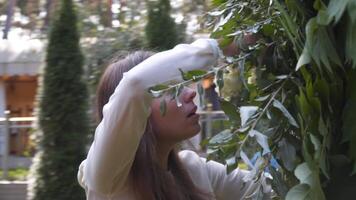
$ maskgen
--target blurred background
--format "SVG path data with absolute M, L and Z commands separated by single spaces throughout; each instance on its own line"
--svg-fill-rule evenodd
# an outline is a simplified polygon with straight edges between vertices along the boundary
M 63 113 L 81 109 L 86 114 L 73 116 L 71 120 L 79 123 L 88 124 L 79 138 L 70 135 L 67 142 L 55 143 L 53 149 L 57 148 L 63 144 L 65 149 L 75 139 L 82 140 L 80 152 L 74 163 L 78 163 L 82 159 L 92 139 L 96 123 L 93 111 L 95 91 L 100 77 L 104 69 L 113 58 L 123 56 L 129 52 L 142 49 L 158 51 L 169 49 L 180 43 L 189 43 L 197 38 L 210 37 L 204 26 L 204 18 L 210 6 L 208 0 L 159 0 L 155 1 L 131 0 L 75 0 L 71 1 L 51 0 L 0 0 L 0 126 L 0 200 L 24 200 L 31 197 L 41 199 L 41 194 L 34 191 L 41 191 L 41 183 L 35 181 L 36 173 L 42 170 L 41 166 L 47 165 L 42 163 L 32 166 L 36 154 L 51 152 L 44 143 L 48 143 L 39 129 L 54 112 L 59 116 Z M 199 143 L 205 138 L 227 127 L 225 116 L 219 107 L 212 78 L 204 80 L 201 84 L 191 86 L 199 88 L 200 94 L 196 99 L 201 115 L 202 132 L 196 137 L 181 146 L 202 153 Z M 82 99 L 73 99 L 74 94 L 64 95 L 68 84 L 77 85 L 69 79 L 74 72 L 73 79 L 80 79 L 85 88 Z M 59 69 L 58 59 L 64 62 L 67 58 L 71 67 L 62 69 L 59 77 L 47 75 L 49 71 Z M 69 117 L 63 114 L 63 118 L 59 118 L 61 126 L 67 126 L 61 132 L 71 131 L 70 124 L 62 120 Z M 61 110 L 61 104 L 69 105 L 69 111 Z M 65 37 L 66 31 L 73 32 L 73 37 Z M 74 181 L 77 164 L 71 171 Z M 56 128 L 45 126 L 44 130 L 51 130 Z M 72 199 L 84 199 L 82 194 Z M 79 104 L 75 106 L 70 106 L 71 101 Z M 80 56 L 73 56 L 73 52 L 79 52 Z M 75 187 L 79 193 L 83 193 L 80 188 Z M 52 106 L 56 110 L 49 114 Z M 49 91 L 59 91 L 55 95 Z M 38 154 L 38 160 L 44 159 Z M 50 153 L 49 157 L 58 156 Z M 47 103 L 54 100 L 58 103 Z M 79 61 L 72 64 L 71 60 Z M 51 199 L 44 196 L 42 199 Z M 48 167 L 46 171 L 52 171 Z

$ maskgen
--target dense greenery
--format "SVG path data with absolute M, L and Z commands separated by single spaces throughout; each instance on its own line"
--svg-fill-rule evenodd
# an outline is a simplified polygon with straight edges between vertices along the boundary
M 87 137 L 89 133 L 87 115 L 87 99 L 88 97 L 86 85 L 83 81 L 83 57 L 79 45 L 79 36 L 77 28 L 76 14 L 71 0 L 63 0 L 59 14 L 51 29 L 49 37 L 49 43 L 47 49 L 46 66 L 43 73 L 42 87 L 39 96 L 39 114 L 38 112 L 40 133 L 38 136 L 39 151 L 36 157 L 34 166 L 35 174 L 35 182 L 33 188 L 33 199 L 38 200 L 58 199 L 75 200 L 85 199 L 84 191 L 78 184 L 76 179 L 78 166 L 85 157 L 86 153 L 85 145 L 87 144 Z
M 207 74 L 214 73 L 221 99 L 221 106 L 230 119 L 231 128 L 220 133 L 203 143 L 207 146 L 210 159 L 215 159 L 226 164 L 228 172 L 237 167 L 239 160 L 245 162 L 251 170 L 250 176 L 245 177 L 245 180 L 256 180 L 265 175 L 264 171 L 269 171 L 273 178 L 271 182 L 277 199 L 299 200 L 304 199 L 350 199 L 355 194 L 356 178 L 356 123 L 356 45 L 356 1 L 320 0 L 311 1 L 293 0 L 213 0 L 214 9 L 209 14 L 209 23 L 212 27 L 212 37 L 222 39 L 222 46 L 235 42 L 240 48 L 240 53 L 234 57 L 226 57 L 226 65 L 217 67 Z M 166 91 L 178 95 L 182 84 L 188 84 L 206 76 L 196 72 L 183 72 L 183 77 L 191 77 L 179 85 L 152 87 L 151 91 L 156 97 Z M 252 199 L 262 199 L 263 190 L 257 190 Z M 271 167 L 271 158 L 277 159 L 279 166 Z M 258 151 L 263 155 L 254 160 L 252 159 Z
M 177 25 L 174 20 L 170 15 L 171 6 L 170 5 L 170 0 L 161 0 L 157 1 L 148 1 L 148 20 L 147 24 L 145 28 L 146 36 L 148 44 L 148 47 L 152 48 L 156 50 L 165 50 L 170 49 L 180 42 L 178 32 Z
M 226 113 L 235 116 L 230 120 L 236 120 L 236 115 L 241 117 L 226 138 L 226 133 L 218 135 L 213 139 L 219 143 L 208 143 L 213 150 L 213 155 L 228 160 L 227 164 L 235 165 L 236 161 L 231 163 L 231 157 L 240 157 L 253 168 L 254 177 L 259 177 L 263 170 L 268 168 L 273 176 L 272 186 L 281 199 L 314 199 L 337 198 L 346 199 L 356 192 L 350 188 L 355 187 L 355 149 L 356 141 L 355 116 L 356 46 L 356 20 L 355 11 L 356 1 L 303 1 L 298 0 L 278 1 L 257 1 L 213 1 L 218 8 L 210 13 L 213 18 L 214 29 L 211 37 L 224 38 L 226 43 L 233 41 L 238 43 L 242 50 L 239 56 L 248 56 L 244 59 L 229 58 L 230 70 L 225 71 L 223 79 L 235 79 L 241 82 L 233 85 L 226 84 L 222 87 L 235 88 L 235 93 L 221 94 L 225 100 L 223 106 Z M 260 150 L 264 156 L 254 163 L 250 161 L 253 153 Z M 280 166 L 276 169 L 270 166 L 269 161 L 272 156 L 276 157 Z M 246 36 L 252 36 L 258 40 L 252 45 L 246 45 Z M 245 105 L 254 106 L 246 112 Z

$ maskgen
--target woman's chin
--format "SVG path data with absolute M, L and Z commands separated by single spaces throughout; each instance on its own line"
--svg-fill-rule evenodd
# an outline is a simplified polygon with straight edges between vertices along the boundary
M 191 131 L 188 131 L 190 132 L 186 135 L 188 135 L 187 139 L 188 139 L 197 135 L 201 130 L 200 124 L 196 124 L 191 127 Z

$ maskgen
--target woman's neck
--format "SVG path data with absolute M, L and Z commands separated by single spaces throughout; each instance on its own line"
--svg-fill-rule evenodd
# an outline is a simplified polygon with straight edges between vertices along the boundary
M 175 145 L 170 145 L 162 143 L 160 143 L 157 148 L 158 159 L 158 163 L 161 168 L 165 170 L 169 170 L 168 165 L 169 156 L 171 152 L 174 148 Z

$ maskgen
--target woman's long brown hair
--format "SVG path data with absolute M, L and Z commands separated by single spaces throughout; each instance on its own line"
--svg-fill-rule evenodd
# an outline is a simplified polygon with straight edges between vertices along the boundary
M 168 162 L 168 167 L 169 171 L 164 170 L 159 167 L 156 149 L 156 137 L 154 133 L 149 119 L 148 119 L 145 132 L 142 137 L 138 148 L 135 157 L 130 173 L 130 181 L 129 181 L 137 199 L 142 200 L 197 200 L 210 199 L 210 195 L 206 192 L 202 191 L 195 186 L 179 158 L 176 150 L 172 150 L 169 155 Z M 153 52 L 141 51 L 137 51 L 137 52 L 130 54 L 123 59 L 116 61 L 109 65 L 102 76 L 97 89 L 97 117 L 99 121 L 103 118 L 102 110 L 104 105 L 108 102 L 110 97 L 121 80 L 124 73 L 128 71 L 144 60 L 153 55 Z

